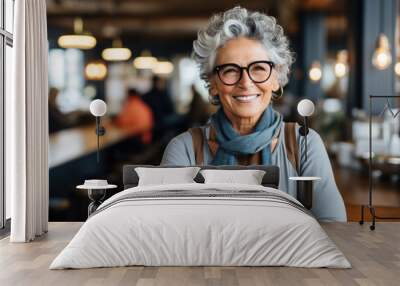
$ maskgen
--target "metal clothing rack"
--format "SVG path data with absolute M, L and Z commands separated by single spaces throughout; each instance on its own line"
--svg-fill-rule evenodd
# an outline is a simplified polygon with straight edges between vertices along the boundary
M 364 222 L 364 208 L 368 208 L 372 217 L 372 225 L 370 225 L 370 230 L 375 230 L 375 224 L 377 218 L 382 220 L 389 219 L 400 219 L 400 217 L 380 217 L 376 215 L 375 207 L 373 206 L 372 199 L 373 186 L 372 169 L 372 163 L 373 165 L 372 156 L 372 103 L 373 99 L 380 99 L 384 98 L 387 100 L 390 98 L 400 98 L 400 96 L 390 95 L 370 95 L 369 98 L 369 200 L 368 205 L 361 205 L 361 219 L 359 222 L 362 226 Z M 393 114 L 391 107 L 387 104 L 381 114 L 383 114 L 387 107 L 395 119 L 399 113 Z

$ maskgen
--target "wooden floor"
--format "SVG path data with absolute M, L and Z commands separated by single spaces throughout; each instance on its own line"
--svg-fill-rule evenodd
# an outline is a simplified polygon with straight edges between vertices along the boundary
M 340 168 L 333 161 L 333 168 L 336 182 L 344 200 L 346 207 L 348 221 L 359 221 L 361 217 L 361 205 L 367 205 L 369 196 L 369 182 L 367 173 L 347 168 Z M 376 215 L 379 217 L 393 217 L 400 218 L 400 181 L 392 182 L 388 179 L 384 180 L 375 178 L 373 188 L 373 205 L 376 206 Z M 366 209 L 365 214 L 365 219 L 369 220 L 371 217 L 370 213 Z M 400 219 L 391 221 L 400 221 Z
M 322 225 L 331 238 L 343 252 L 352 264 L 353 269 L 314 269 L 279 267 L 131 267 L 76 270 L 48 270 L 49 265 L 58 253 L 63 249 L 80 227 L 82 223 L 50 223 L 49 233 L 31 243 L 25 244 L 11 244 L 7 238 L 0 241 L 0 285 L 5 286 L 30 285 L 28 286 L 43 285 L 61 286 L 90 285 L 129 285 L 146 286 L 165 285 L 169 286 L 190 285 L 225 285 L 230 286 L 241 285 L 245 286 L 278 285 L 380 285 L 385 286 L 400 285 L 400 223 L 390 222 L 378 223 L 375 231 L 370 231 L 368 225 L 361 226 L 356 223 L 326 223 Z

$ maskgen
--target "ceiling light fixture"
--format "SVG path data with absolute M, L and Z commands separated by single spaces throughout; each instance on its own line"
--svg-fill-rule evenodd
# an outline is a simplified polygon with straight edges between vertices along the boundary
M 107 61 L 124 61 L 128 60 L 131 56 L 132 54 L 130 50 L 131 49 L 125 48 L 123 47 L 122 42 L 120 39 L 115 39 L 112 44 L 112 48 L 107 48 L 102 51 L 102 58 Z
M 310 80 L 314 82 L 318 82 L 321 78 L 322 77 L 322 73 L 321 66 L 319 61 L 314 61 L 311 66 L 309 72 L 309 76 Z
M 384 1 L 379 1 L 380 17 L 380 33 L 378 36 L 376 43 L 376 47 L 373 54 L 372 59 L 372 64 L 379 70 L 383 70 L 387 69 L 392 62 L 392 58 L 390 49 L 390 45 L 388 37 L 382 32 L 383 30 L 383 18 L 384 20 L 383 9 Z
M 63 48 L 70 48 L 81 49 L 85 50 L 94 48 L 95 47 L 97 42 L 95 37 L 94 37 L 88 33 L 84 33 L 83 30 L 83 22 L 81 18 L 75 18 L 74 23 L 74 34 L 67 35 L 63 35 L 58 38 L 58 45 Z
M 400 77 L 400 61 L 397 61 L 397 62 L 394 67 L 395 72 L 398 77 Z
M 385 70 L 391 64 L 392 60 L 389 41 L 387 37 L 387 36 L 382 33 L 378 36 L 378 37 L 375 51 L 374 51 L 372 59 L 372 64 L 379 70 Z
M 143 51 L 139 57 L 135 58 L 135 61 L 134 59 L 133 64 L 136 69 L 149 69 L 153 70 L 156 66 L 158 61 L 157 62 L 157 58 L 153 57 L 149 51 Z
M 348 58 L 348 54 L 346 50 L 342 50 L 338 52 L 337 57 L 336 63 L 334 68 L 336 77 L 340 78 L 344 77 L 347 73 L 348 69 L 347 58 Z
M 168 61 L 158 61 L 155 65 L 153 69 L 153 73 L 155 74 L 162 75 L 167 75 L 172 73 L 174 69 L 174 67 L 172 63 Z
M 85 75 L 88 80 L 102 80 L 106 77 L 107 73 L 107 66 L 101 61 L 92 61 L 87 64 L 85 68 Z

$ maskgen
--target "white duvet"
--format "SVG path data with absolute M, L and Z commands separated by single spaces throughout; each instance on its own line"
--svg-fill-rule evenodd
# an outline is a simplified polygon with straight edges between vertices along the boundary
M 350 268 L 350 264 L 341 252 L 326 234 L 314 217 L 299 208 L 278 199 L 267 199 L 250 197 L 211 197 L 179 196 L 158 198 L 122 199 L 143 192 L 162 192 L 174 190 L 206 193 L 211 190 L 220 192 L 227 191 L 262 191 L 295 203 L 301 204 L 285 193 L 275 189 L 260 186 L 231 184 L 192 184 L 137 187 L 129 189 L 115 195 L 106 201 L 99 207 L 98 212 L 89 218 L 72 240 L 50 265 L 50 269 L 106 267 L 135 265 L 156 266 L 274 266 L 315 267 Z

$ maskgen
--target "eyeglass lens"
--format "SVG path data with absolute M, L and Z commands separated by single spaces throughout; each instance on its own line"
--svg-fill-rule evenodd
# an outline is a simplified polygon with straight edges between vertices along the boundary
M 218 74 L 222 82 L 226 84 L 231 85 L 235 84 L 241 80 L 243 69 L 247 69 L 248 74 L 251 80 L 257 83 L 265 82 L 270 76 L 272 70 L 270 64 L 266 62 L 256 62 L 251 64 L 246 68 L 239 67 L 238 65 L 232 64 L 224 65 L 218 70 Z

